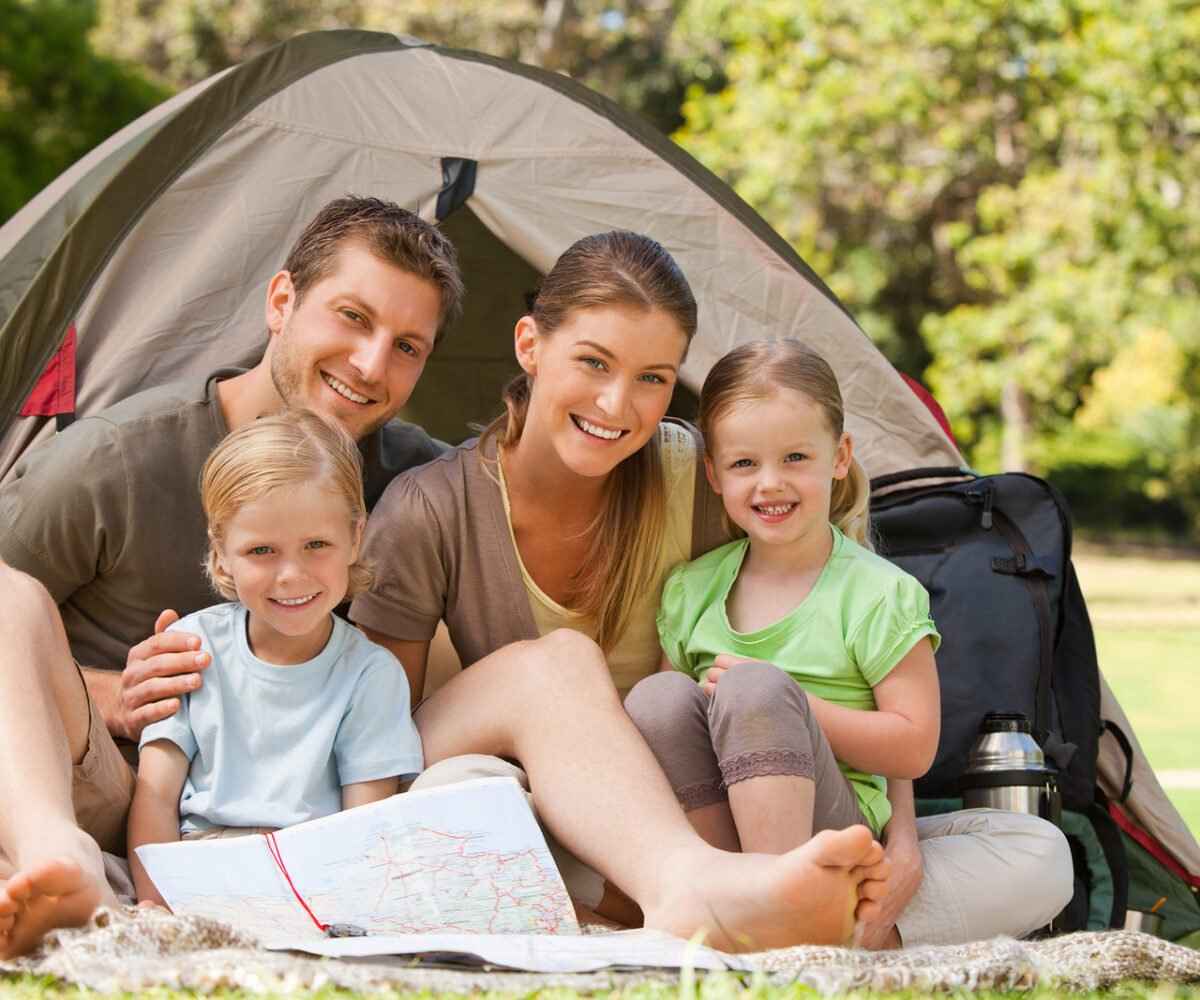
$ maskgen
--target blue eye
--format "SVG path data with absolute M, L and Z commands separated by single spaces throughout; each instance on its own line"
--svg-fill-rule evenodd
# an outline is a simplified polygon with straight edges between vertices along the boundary
M 738 459 L 731 463 L 730 468 L 750 468 L 753 464 L 752 460 L 748 459 Z
M 416 357 L 418 353 L 415 347 L 407 341 L 402 340 L 398 340 L 395 345 L 397 349 L 413 357 Z
M 605 364 L 601 359 L 593 357 L 583 357 L 579 360 L 585 365 L 598 371 L 602 371 L 607 370 Z
M 666 379 L 659 375 L 654 373 L 645 373 L 639 377 L 639 379 L 653 384 L 662 385 L 666 385 L 667 383 Z
M 802 461 L 806 460 L 808 456 L 806 454 L 799 452 L 794 452 L 787 455 L 786 461 L 791 462 Z
M 344 308 L 339 311 L 344 317 L 354 323 L 359 324 L 365 323 L 365 318 L 361 313 L 349 308 Z
M 306 543 L 306 547 L 312 549 L 318 549 L 327 547 L 331 544 L 324 540 L 316 539 Z
M 266 545 L 253 546 L 248 550 L 249 554 L 256 556 L 270 554 L 272 550 L 270 546 Z

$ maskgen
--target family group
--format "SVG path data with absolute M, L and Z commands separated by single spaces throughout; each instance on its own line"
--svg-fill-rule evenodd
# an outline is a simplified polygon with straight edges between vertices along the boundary
M 520 374 L 505 390 L 502 414 L 476 438 L 450 449 L 395 417 L 461 311 L 464 285 L 453 246 L 435 226 L 380 198 L 343 197 L 325 206 L 304 230 L 267 287 L 265 352 L 258 365 L 146 390 L 73 425 L 23 456 L 0 493 L 0 957 L 32 950 L 52 927 L 77 925 L 121 899 L 162 905 L 132 850 L 141 844 L 269 831 L 413 789 L 485 774 L 513 774 L 528 790 L 578 908 L 619 925 L 652 927 L 733 951 L 825 942 L 881 948 L 1026 934 L 1047 923 L 1072 895 L 1070 851 L 1059 830 L 1035 817 L 980 809 L 916 819 L 912 785 L 935 757 L 941 714 L 934 656 L 940 639 L 922 586 L 871 550 L 868 482 L 846 429 L 839 383 L 826 360 L 792 339 L 745 343 L 715 363 L 703 384 L 697 427 L 665 416 L 697 323 L 697 302 L 673 257 L 649 236 L 601 232 L 572 244 L 545 277 L 512 336 Z M 430 641 L 443 623 L 464 669 L 424 698 Z

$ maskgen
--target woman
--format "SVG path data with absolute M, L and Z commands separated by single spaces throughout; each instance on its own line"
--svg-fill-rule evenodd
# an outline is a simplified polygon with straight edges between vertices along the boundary
M 429 641 L 443 619 L 466 669 L 420 706 L 415 717 L 430 765 L 466 753 L 516 758 L 528 772 L 541 819 L 561 844 L 639 903 L 648 925 L 684 934 L 705 926 L 720 947 L 762 947 L 836 937 L 842 883 L 823 896 L 813 875 L 876 862 L 861 827 L 813 838 L 810 858 L 797 849 L 776 859 L 714 851 L 690 830 L 657 764 L 621 710 L 617 694 L 656 670 L 660 658 L 654 620 L 662 580 L 670 567 L 721 542 L 720 505 L 704 486 L 700 443 L 692 430 L 663 420 L 696 320 L 695 299 L 670 255 L 654 241 L 628 232 L 585 237 L 563 253 L 515 330 L 516 356 L 524 373 L 505 391 L 506 413 L 481 438 L 394 482 L 372 515 L 365 545 L 377 571 L 377 585 L 354 601 L 351 617 L 404 663 L 414 692 L 422 692 Z M 857 915 L 870 926 L 889 924 L 890 910 L 906 901 L 918 866 L 909 862 L 888 894 L 884 868 L 849 875 L 863 898 Z M 889 839 L 916 858 L 910 785 L 895 792 L 902 833 Z M 583 902 L 606 910 L 595 878 Z M 775 900 L 773 917 L 760 912 L 763 898 Z M 770 886 L 765 896 L 739 876 Z

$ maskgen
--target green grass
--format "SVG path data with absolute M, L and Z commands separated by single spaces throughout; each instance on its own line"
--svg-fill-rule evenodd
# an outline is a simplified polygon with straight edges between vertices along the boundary
M 1075 558 L 1095 630 L 1100 667 L 1127 716 L 1150 763 L 1157 770 L 1200 770 L 1200 740 L 1197 736 L 1197 685 L 1200 680 L 1200 559 L 1110 555 L 1101 551 L 1086 549 Z M 1194 834 L 1200 837 L 1200 788 L 1166 790 Z
M 805 986 L 770 987 L 760 980 L 728 974 L 712 974 L 692 982 L 686 978 L 678 985 L 652 984 L 616 991 L 599 991 L 587 995 L 605 1000 L 773 1000 L 820 1000 L 820 994 Z M 968 996 L 975 1000 L 1011 1000 L 1017 994 L 1024 1000 L 1185 1000 L 1200 1000 L 1200 987 L 1128 983 L 1107 991 L 1069 993 L 1043 987 L 1018 994 L 989 991 L 930 994 L 912 990 L 883 993 L 856 991 L 845 995 L 854 1000 L 915 1000 L 927 997 Z M 0 984 L 0 1000 L 95 1000 L 104 994 L 56 986 L 52 981 L 29 978 Z M 477 997 L 493 1000 L 573 1000 L 582 994 L 559 987 L 532 992 L 480 993 Z M 411 1000 L 440 1000 L 445 994 L 389 991 L 371 996 Z M 160 1000 L 181 1000 L 194 995 L 158 988 L 135 996 Z M 338 990 L 325 989 L 303 996 L 331 1000 L 347 1000 L 361 995 Z M 261 1000 L 260 995 L 224 990 L 205 995 L 222 1000 Z M 135 994 L 115 994 L 123 998 L 132 998 Z

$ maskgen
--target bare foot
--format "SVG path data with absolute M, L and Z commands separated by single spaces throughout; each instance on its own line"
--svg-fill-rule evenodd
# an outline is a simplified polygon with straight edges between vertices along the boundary
M 881 902 L 885 899 L 889 889 L 889 880 L 891 873 L 891 862 L 885 857 L 874 865 L 858 867 L 857 873 L 862 879 L 858 886 L 858 902 L 855 912 L 856 921 L 871 921 L 879 916 L 881 909 Z
M 696 870 L 674 873 L 673 893 L 662 906 L 646 908 L 646 926 L 660 929 L 688 938 L 698 930 L 706 931 L 705 944 L 727 951 L 759 950 L 801 944 L 847 944 L 852 938 L 860 884 L 883 860 L 883 850 L 866 827 L 857 826 L 839 831 L 825 831 L 784 855 L 714 853 L 709 857 L 699 878 Z
M 77 863 L 66 859 L 50 859 L 18 870 L 0 888 L 0 958 L 9 958 L 26 953 L 37 946 L 48 931 L 56 928 L 79 926 L 85 923 L 99 905 L 110 901 L 111 893 L 106 884 L 99 883 Z

